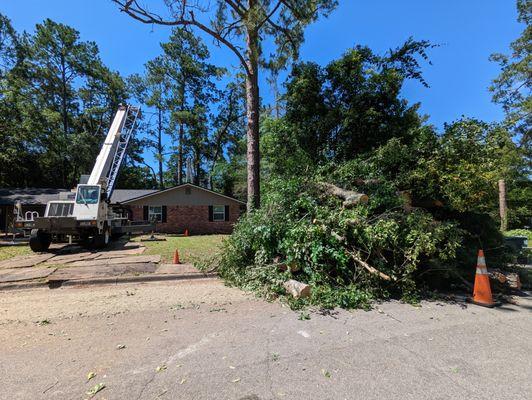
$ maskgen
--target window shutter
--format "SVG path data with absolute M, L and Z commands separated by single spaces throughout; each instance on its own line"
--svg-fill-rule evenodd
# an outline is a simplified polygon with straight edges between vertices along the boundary
M 229 205 L 226 205 L 225 208 L 225 221 L 229 221 L 229 209 L 230 209 Z
M 209 221 L 212 222 L 213 220 L 213 206 L 211 206 L 213 205 L 209 206 Z
M 162 208 L 162 221 L 160 222 L 165 223 L 167 222 L 167 206 L 163 205 Z
M 144 205 L 146 206 L 143 206 L 143 217 L 144 221 L 147 221 L 148 219 L 148 206 Z

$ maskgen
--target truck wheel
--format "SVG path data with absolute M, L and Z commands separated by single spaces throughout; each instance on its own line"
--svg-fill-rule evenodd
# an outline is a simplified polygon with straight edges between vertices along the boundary
M 103 248 L 108 245 L 111 239 L 111 236 L 110 229 L 106 226 L 105 225 L 103 233 L 95 235 L 93 241 L 95 249 L 99 249 Z
M 38 229 L 32 229 L 31 231 L 29 243 L 31 250 L 35 252 L 43 252 L 47 251 L 51 243 L 51 235 Z
M 84 233 L 82 235 L 81 233 L 79 239 L 79 243 L 82 247 L 86 248 L 90 248 L 91 246 L 91 240 L 88 234 Z

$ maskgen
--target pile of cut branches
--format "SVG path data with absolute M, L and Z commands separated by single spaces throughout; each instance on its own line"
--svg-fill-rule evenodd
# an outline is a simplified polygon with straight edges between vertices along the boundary
M 415 301 L 422 285 L 420 276 L 429 270 L 446 270 L 456 265 L 457 253 L 464 242 L 464 231 L 456 220 L 439 220 L 427 209 L 413 205 L 410 197 L 398 192 L 393 185 L 375 180 L 356 181 L 347 189 L 321 179 L 295 179 L 275 179 L 269 182 L 262 208 L 242 218 L 226 242 L 220 257 L 214 260 L 217 271 L 226 282 L 269 298 L 285 296 L 293 306 L 304 305 L 351 308 L 367 306 L 372 299 L 392 296 Z

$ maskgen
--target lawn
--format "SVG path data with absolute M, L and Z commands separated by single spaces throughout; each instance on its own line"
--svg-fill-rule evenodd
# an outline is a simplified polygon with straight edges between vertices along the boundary
M 24 255 L 28 255 L 32 253 L 31 249 L 30 249 L 29 245 L 19 245 L 17 246 L 0 246 L 0 261 L 2 261 L 17 256 Z
M 191 236 L 187 237 L 177 236 L 164 236 L 166 241 L 143 242 L 147 249 L 144 254 L 149 255 L 161 255 L 164 262 L 172 262 L 175 249 L 178 249 L 181 262 L 192 262 L 199 259 L 207 258 L 219 252 L 219 248 L 224 238 L 228 237 L 228 235 L 206 235 L 202 236 Z M 2 246 L 0 249 L 0 261 L 21 255 L 33 254 L 29 246 Z M 135 238 L 134 242 L 141 239 Z
M 204 235 L 202 236 L 191 236 L 187 237 L 179 236 L 166 236 L 166 241 L 143 242 L 147 249 L 144 254 L 149 255 L 155 255 L 160 254 L 164 262 L 172 262 L 175 250 L 178 248 L 181 262 L 192 262 L 196 260 L 208 258 L 219 252 L 221 243 L 229 235 Z

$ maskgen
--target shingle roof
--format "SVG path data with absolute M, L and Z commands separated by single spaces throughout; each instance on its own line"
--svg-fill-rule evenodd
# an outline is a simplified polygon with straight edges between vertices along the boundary
M 49 201 L 54 200 L 59 200 L 59 193 L 69 191 L 65 189 L 41 188 L 14 188 L 12 189 L 0 189 L 0 204 L 5 205 L 11 205 L 19 201 L 23 204 L 45 204 Z
M 111 197 L 111 203 L 115 204 L 117 203 L 121 203 L 128 200 L 135 198 L 144 196 L 158 191 L 151 189 L 150 190 L 140 189 L 115 189 Z

